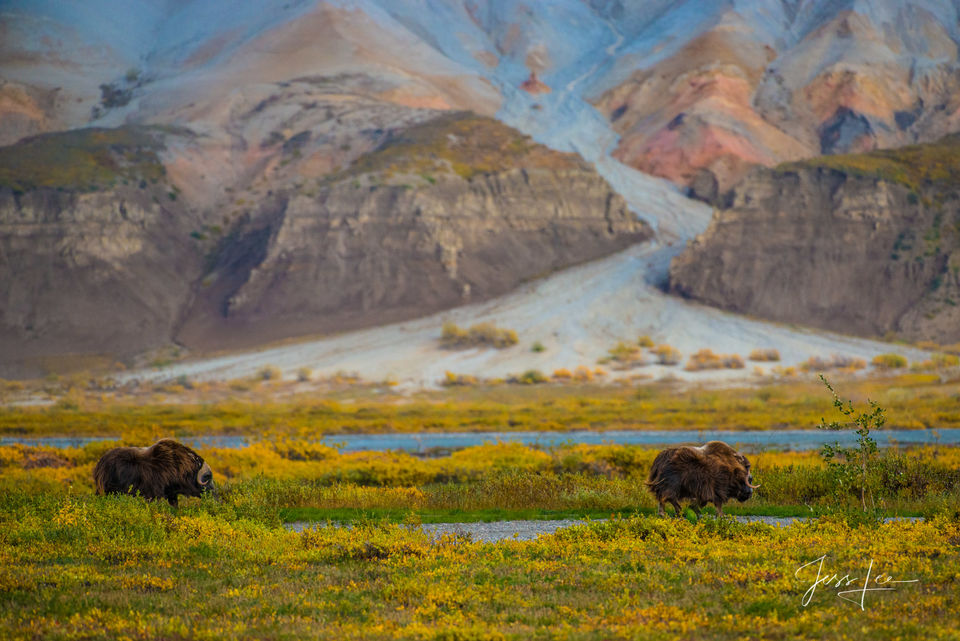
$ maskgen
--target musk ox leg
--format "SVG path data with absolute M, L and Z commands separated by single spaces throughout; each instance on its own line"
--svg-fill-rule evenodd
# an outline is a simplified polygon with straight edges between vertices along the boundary
M 177 508 L 178 506 L 178 496 L 176 492 L 171 494 L 167 494 L 165 498 L 172 507 Z
M 720 518 L 724 516 L 722 509 L 723 502 L 719 501 L 714 501 L 715 507 L 716 505 L 717 514 L 717 518 Z
M 673 515 L 677 518 L 681 518 L 682 514 L 681 506 L 676 499 L 668 499 L 673 506 L 675 510 L 675 514 Z
M 701 510 L 702 504 L 698 504 L 697 502 L 694 502 L 690 504 L 691 509 L 693 510 L 698 520 L 701 518 Z
M 664 501 L 660 501 L 659 503 L 658 510 L 658 516 L 662 516 L 661 517 L 665 516 L 665 506 Z

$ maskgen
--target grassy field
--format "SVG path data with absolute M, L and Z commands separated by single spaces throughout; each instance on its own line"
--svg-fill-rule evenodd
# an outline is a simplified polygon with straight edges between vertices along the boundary
M 750 456 L 759 490 L 747 504 L 727 504 L 728 513 L 818 517 L 783 528 L 707 517 L 699 521 L 658 517 L 644 482 L 656 450 L 637 446 L 572 444 L 546 449 L 496 442 L 434 457 L 385 452 L 341 452 L 310 440 L 317 425 L 348 430 L 505 427 L 516 416 L 535 426 L 541 418 L 602 428 L 640 407 L 660 418 L 682 413 L 681 422 L 759 425 L 793 411 L 830 418 L 830 398 L 820 385 L 731 390 L 558 388 L 525 391 L 477 389 L 404 399 L 373 394 L 265 403 L 231 401 L 187 406 L 134 404 L 117 399 L 81 398 L 75 406 L 2 412 L 4 434 L 112 434 L 124 442 L 143 444 L 163 435 L 236 432 L 265 436 L 246 449 L 203 449 L 220 489 L 220 500 L 183 498 L 179 509 L 133 497 L 98 497 L 92 492 L 92 466 L 113 441 L 70 449 L 0 446 L 0 639 L 412 638 L 416 639 L 637 638 L 956 638 L 956 610 L 960 596 L 960 446 L 883 450 L 869 460 L 861 480 L 849 465 L 829 465 L 815 452 L 764 452 Z M 426 522 L 585 517 L 595 521 L 531 541 L 477 542 L 463 538 L 429 539 L 417 526 Z M 948 412 L 953 389 L 914 376 L 842 387 L 845 395 L 883 399 L 904 422 Z M 814 584 L 822 555 L 822 574 L 856 577 L 852 585 Z M 871 590 L 897 579 L 896 590 L 838 594 L 862 586 L 869 569 Z M 317 522 L 302 532 L 290 532 L 283 524 L 296 519 Z M 922 520 L 882 524 L 879 516 L 916 515 Z M 861 509 L 859 479 L 866 490 L 868 510 Z
M 960 599 L 960 514 L 946 511 L 924 522 L 856 525 L 835 516 L 782 528 L 707 518 L 698 524 L 641 515 L 581 526 L 528 542 L 477 543 L 460 538 L 430 539 L 410 525 L 356 521 L 350 529 L 323 525 L 295 534 L 226 503 L 190 501 L 179 510 L 129 497 L 97 498 L 84 494 L 15 491 L 0 496 L 0 636 L 6 639 L 223 639 L 384 638 L 447 639 L 558 638 L 583 639 L 638 638 L 956 638 L 956 607 Z M 893 591 L 863 593 L 848 593 L 840 600 L 836 592 L 861 587 L 869 568 L 875 577 L 917 582 L 897 584 Z M 817 559 L 825 555 L 823 573 L 857 576 L 852 586 L 818 585 L 804 606 L 805 594 L 816 580 Z
M 89 435 L 118 436 L 142 443 L 163 436 L 242 434 L 272 438 L 313 438 L 326 434 L 383 432 L 659 429 L 810 429 L 831 409 L 829 392 L 816 380 L 740 387 L 692 386 L 666 383 L 635 386 L 564 384 L 524 386 L 480 386 L 405 395 L 386 387 L 347 385 L 325 392 L 303 391 L 293 382 L 263 382 L 239 394 L 228 387 L 198 384 L 193 390 L 167 384 L 155 389 L 105 392 L 63 382 L 48 385 L 52 406 L 0 408 L 0 436 Z M 905 374 L 877 379 L 840 379 L 843 395 L 860 404 L 874 399 L 887 409 L 887 427 L 908 429 L 960 427 L 960 379 L 943 382 L 939 374 Z

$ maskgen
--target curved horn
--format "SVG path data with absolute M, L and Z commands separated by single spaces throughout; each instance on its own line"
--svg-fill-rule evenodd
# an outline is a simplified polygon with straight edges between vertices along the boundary
M 209 465 L 205 461 L 198 471 L 196 479 L 199 485 L 205 485 L 203 478 L 206 473 L 212 474 L 212 471 Z
M 757 485 L 752 484 L 748 481 L 747 483 L 748 487 L 752 488 L 753 489 L 759 488 L 761 484 L 755 484 Z

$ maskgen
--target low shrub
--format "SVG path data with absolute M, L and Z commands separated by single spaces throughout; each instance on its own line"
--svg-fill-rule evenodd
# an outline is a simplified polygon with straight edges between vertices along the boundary
M 655 344 L 651 337 L 647 335 L 642 335 L 644 336 L 640 336 L 637 342 L 637 345 L 643 348 L 652 348 Z
M 716 369 L 741 369 L 745 367 L 744 361 L 740 356 L 735 354 L 725 355 L 716 354 L 711 349 L 701 349 L 690 357 L 685 368 L 686 371 L 696 371 Z
M 926 371 L 951 368 L 960 366 L 960 357 L 953 354 L 942 353 L 932 354 L 930 359 L 911 364 L 910 369 L 916 371 Z
M 884 354 L 879 354 L 872 359 L 871 364 L 875 368 L 884 370 L 905 368 L 908 363 L 907 359 L 902 355 L 893 353 L 886 353 Z
M 297 380 L 300 382 L 307 382 L 311 380 L 312 374 L 312 370 L 307 367 L 302 367 L 297 370 Z
M 853 370 L 864 369 L 866 366 L 866 361 L 860 358 L 838 355 L 834 354 L 827 358 L 816 356 L 812 356 L 798 366 L 803 372 L 820 372 L 835 369 L 844 369 Z
M 538 353 L 542 352 L 546 350 L 546 348 L 541 342 L 537 341 L 531 347 L 531 351 Z
M 475 385 L 479 382 L 476 376 L 461 374 L 456 374 L 446 370 L 444 379 L 441 381 L 441 385 L 446 387 Z
M 264 381 L 279 380 L 282 376 L 282 372 L 277 366 L 267 365 L 260 369 L 257 373 L 257 379 Z
M 761 362 L 771 362 L 780 361 L 780 355 L 778 350 L 771 348 L 766 348 L 764 349 L 756 349 L 752 350 L 749 356 L 749 360 Z
M 535 369 L 531 369 L 518 376 L 512 376 L 507 380 L 512 383 L 525 384 L 539 384 L 548 382 L 549 380 L 543 373 Z
M 675 365 L 679 363 L 681 359 L 681 353 L 675 348 L 667 344 L 663 344 L 651 348 L 651 353 L 655 355 L 657 363 L 663 365 Z
M 568 369 L 564 368 L 560 368 L 553 371 L 552 377 L 556 380 L 569 380 L 573 378 L 573 373 Z
M 941 346 L 940 348 L 943 352 L 956 355 L 960 355 L 960 342 L 949 345 Z
M 594 374 L 592 370 L 584 366 L 578 366 L 573 373 L 573 380 L 580 382 L 591 382 L 594 378 Z
M 614 363 L 615 369 L 627 369 L 642 366 L 647 364 L 640 346 L 632 343 L 622 341 L 617 343 L 614 347 L 608 350 L 608 357 L 600 360 L 601 363 Z
M 448 349 L 463 349 L 473 347 L 487 346 L 502 349 L 517 344 L 518 340 L 517 333 L 511 329 L 498 328 L 493 323 L 482 323 L 471 326 L 467 331 L 451 322 L 446 322 L 443 326 L 441 336 L 441 346 Z

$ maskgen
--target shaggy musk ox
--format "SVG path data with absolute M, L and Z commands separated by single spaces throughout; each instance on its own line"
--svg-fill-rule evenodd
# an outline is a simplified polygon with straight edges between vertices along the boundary
M 94 470 L 94 480 L 98 494 L 120 493 L 139 494 L 148 499 L 164 498 L 175 508 L 178 503 L 178 495 L 199 496 L 206 492 L 216 493 L 210 466 L 192 449 L 171 439 L 163 439 L 149 447 L 119 447 L 106 452 L 99 460 Z
M 718 516 L 722 516 L 722 504 L 732 497 L 743 503 L 752 496 L 753 491 L 759 484 L 754 485 L 748 460 L 724 442 L 712 441 L 700 447 L 684 446 L 669 448 L 659 453 L 654 461 L 646 484 L 659 502 L 658 514 L 663 515 L 665 502 L 670 502 L 675 510 L 675 516 L 681 516 L 679 501 L 689 499 L 691 507 L 699 518 L 700 508 L 710 502 L 716 506 Z

